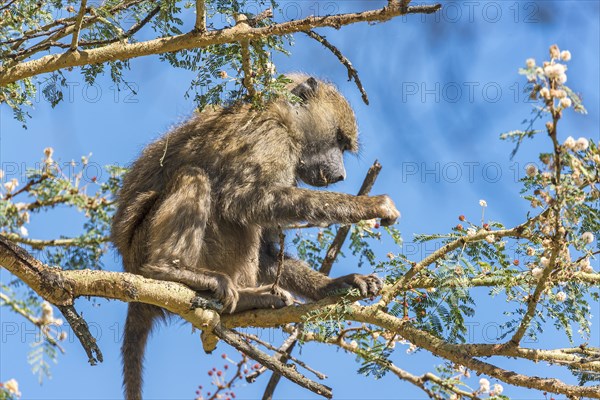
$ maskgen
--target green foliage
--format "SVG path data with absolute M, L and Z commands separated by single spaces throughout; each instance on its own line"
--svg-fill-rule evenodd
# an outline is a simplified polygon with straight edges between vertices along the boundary
M 46 149 L 46 157 L 40 167 L 27 170 L 27 182 L 20 187 L 17 179 L 12 179 L 3 186 L 5 193 L 0 198 L 0 232 L 6 235 L 13 240 L 34 250 L 42 250 L 47 263 L 69 269 L 102 268 L 101 256 L 106 252 L 112 217 L 115 208 L 115 193 L 120 185 L 121 177 L 125 170 L 119 167 L 109 166 L 104 169 L 108 176 L 105 182 L 98 181 L 97 177 L 86 177 L 88 157 L 83 157 L 80 163 L 73 161 L 62 166 L 52 159 L 52 149 Z M 78 236 L 69 238 L 63 236 L 50 240 L 30 239 L 27 227 L 32 217 L 57 207 L 63 209 L 72 210 L 80 214 L 83 218 L 82 233 Z
M 249 101 L 259 107 L 273 98 L 281 95 L 290 96 L 284 90 L 287 79 L 282 75 L 276 73 L 272 60 L 273 53 L 289 54 L 287 48 L 293 44 L 291 35 L 256 39 L 249 43 L 251 69 L 249 73 L 257 95 L 249 99 L 247 88 L 243 86 L 242 54 L 239 43 L 208 46 L 204 48 L 165 53 L 158 57 L 175 67 L 191 71 L 195 74 L 185 95 L 186 99 L 191 96 L 201 110 L 208 105 L 226 105 L 236 101 Z M 195 2 L 162 1 L 158 3 L 147 0 L 131 0 L 127 2 L 108 0 L 97 6 L 90 6 L 80 34 L 79 47 L 83 49 L 99 48 L 123 40 L 133 43 L 137 41 L 136 37 L 151 29 L 159 37 L 171 37 L 189 32 L 193 26 Z M 0 66 L 9 66 L 36 56 L 42 51 L 61 52 L 70 45 L 72 36 L 70 32 L 79 10 L 80 1 L 58 1 L 42 2 L 26 0 L 16 2 L 8 9 L 0 11 Z M 64 100 L 67 81 L 61 70 L 50 74 L 20 81 L 0 88 L 0 103 L 7 103 L 13 111 L 15 117 L 26 127 L 26 120 L 30 115 L 27 110 L 32 105 L 38 89 L 46 100 L 54 107 Z M 235 14 L 244 14 L 255 27 L 265 27 L 274 23 L 270 18 L 255 20 L 256 15 L 247 11 L 270 8 L 276 13 L 278 4 L 274 1 L 261 1 L 257 2 L 216 0 L 207 2 L 207 27 L 213 29 L 235 24 Z M 116 60 L 101 64 L 85 65 L 80 68 L 85 84 L 92 85 L 99 76 L 108 74 L 118 89 L 125 86 L 135 93 L 135 89 L 127 79 L 125 73 L 130 67 L 129 61 Z

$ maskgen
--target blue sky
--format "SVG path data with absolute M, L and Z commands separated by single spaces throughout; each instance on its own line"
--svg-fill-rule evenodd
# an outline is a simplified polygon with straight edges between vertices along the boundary
M 481 2 L 444 2 L 445 7 L 437 17 L 415 15 L 372 26 L 362 24 L 318 31 L 339 47 L 358 69 L 372 105 L 364 105 L 353 83 L 347 82 L 345 68 L 316 42 L 297 34 L 291 57 L 279 56 L 275 59 L 279 72 L 302 71 L 334 82 L 355 108 L 363 147 L 359 158 L 347 158 L 348 180 L 335 186 L 337 191 L 356 192 L 368 168 L 376 158 L 384 165 L 373 192 L 390 194 L 403 214 L 398 226 L 408 243 L 414 233 L 447 232 L 461 213 L 476 219 L 480 214 L 479 199 L 487 199 L 486 217 L 511 225 L 521 222 L 530 208 L 519 196 L 518 179 L 527 163 L 536 161 L 537 153 L 551 144 L 541 136 L 523 146 L 513 161 L 508 158 L 513 145 L 497 139 L 502 132 L 520 128 L 531 109 L 522 90 L 525 79 L 516 72 L 529 56 L 543 62 L 552 43 L 572 52 L 567 84 L 582 95 L 589 114 L 584 116 L 567 111 L 559 129 L 559 138 L 586 136 L 598 140 L 600 121 L 600 14 L 598 1 Z M 76 71 L 68 75 L 72 91 L 66 100 L 53 110 L 45 100 L 37 101 L 26 131 L 20 127 L 4 104 L 0 111 L 0 168 L 18 167 L 40 161 L 44 147 L 53 146 L 56 158 L 65 162 L 93 152 L 92 163 L 126 165 L 134 159 L 144 145 L 190 114 L 194 105 L 183 96 L 193 75 L 188 72 L 174 69 L 154 57 L 132 60 L 127 79 L 137 84 L 138 94 L 116 91 L 107 77 L 99 78 L 95 87 L 87 87 Z M 119 338 L 127 307 L 121 302 L 100 300 L 93 303 L 81 298 L 76 305 L 100 333 L 99 343 L 106 361 L 90 368 L 78 343 L 71 341 L 52 372 L 54 377 L 39 386 L 26 359 L 33 328 L 6 310 L 0 308 L 1 331 L 0 380 L 18 379 L 24 399 L 121 399 Z M 207 369 L 220 364 L 220 353 L 236 354 L 221 343 L 212 358 L 203 354 L 198 334 L 192 334 L 189 326 L 176 321 L 157 330 L 148 347 L 145 390 L 148 398 L 191 399 L 198 384 L 208 385 Z M 331 377 L 325 384 L 333 387 L 336 399 L 423 398 L 424 394 L 389 374 L 380 381 L 357 375 L 353 356 L 311 343 L 302 349 L 302 359 Z M 473 325 L 473 341 L 489 341 L 503 320 L 504 305 L 487 297 L 485 290 L 477 290 L 480 299 Z M 60 211 L 31 224 L 30 236 L 40 238 L 77 233 L 80 221 Z M 375 6 L 366 1 L 322 2 L 282 2 L 290 17 L 299 9 L 303 16 L 316 13 L 363 10 Z M 439 362 L 424 352 L 409 356 L 401 345 L 391 359 L 414 373 L 423 373 Z M 277 398 L 316 398 L 313 394 L 287 382 L 280 383 Z M 261 397 L 267 377 L 236 391 L 240 399 Z M 544 348 L 569 345 L 561 333 L 548 328 L 542 339 Z M 504 360 L 500 365 L 531 374 L 539 373 L 539 365 Z M 540 394 L 524 389 L 511 389 L 505 394 L 518 399 L 541 398 Z M 334 267 L 333 274 L 342 275 L 356 270 L 348 258 Z M 432 251 L 431 247 L 411 246 L 413 260 Z M 280 331 L 262 331 L 263 337 L 280 340 Z M 109 254 L 106 268 L 119 271 L 120 266 Z M 597 327 L 591 342 L 598 347 L 600 338 Z M 7 271 L 1 270 L 0 277 L 6 282 Z M 17 329 L 17 334 L 9 334 L 8 327 Z

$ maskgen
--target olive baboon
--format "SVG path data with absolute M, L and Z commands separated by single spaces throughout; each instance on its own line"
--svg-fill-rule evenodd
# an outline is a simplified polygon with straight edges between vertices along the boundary
M 260 110 L 254 110 L 247 104 L 239 104 L 226 108 L 199 113 L 146 148 L 125 176 L 112 229 L 112 239 L 122 256 L 125 270 L 151 278 L 179 282 L 197 291 L 210 291 L 231 312 L 257 308 L 276 308 L 291 304 L 290 292 L 305 299 L 318 300 L 341 288 L 356 287 L 365 296 L 377 295 L 382 284 L 376 276 L 354 274 L 332 279 L 313 270 L 303 262 L 286 256 L 279 281 L 280 292 L 273 295 L 266 284 L 274 282 L 277 272 L 277 227 L 302 221 L 319 224 L 352 223 L 380 217 L 383 225 L 392 223 L 400 216 L 389 196 L 356 196 L 325 191 L 316 191 L 295 187 L 300 180 L 311 186 L 322 187 L 346 178 L 342 155 L 346 151 L 356 152 L 358 146 L 356 121 L 351 107 L 332 85 L 301 75 L 291 75 L 289 88 L 301 101 L 292 102 L 282 98 L 273 101 Z M 132 400 L 141 398 L 143 352 L 154 320 L 162 315 L 162 310 L 154 306 L 138 303 L 129 303 L 122 350 L 124 369 L 124 387 L 126 398 Z

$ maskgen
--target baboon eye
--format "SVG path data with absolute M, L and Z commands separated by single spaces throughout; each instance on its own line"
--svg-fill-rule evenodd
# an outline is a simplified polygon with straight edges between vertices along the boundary
M 347 150 L 349 148 L 348 143 L 347 137 L 345 136 L 341 130 L 342 129 L 338 129 L 337 134 L 337 142 L 341 145 L 343 150 Z

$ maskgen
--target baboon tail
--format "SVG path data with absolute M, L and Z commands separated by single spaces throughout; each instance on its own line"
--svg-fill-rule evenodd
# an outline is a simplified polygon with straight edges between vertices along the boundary
M 162 310 L 156 306 L 140 303 L 129 303 L 125 327 L 123 342 L 121 350 L 122 354 L 124 395 L 126 400 L 142 400 L 143 366 L 144 354 L 147 340 L 152 329 L 156 318 L 163 315 Z

